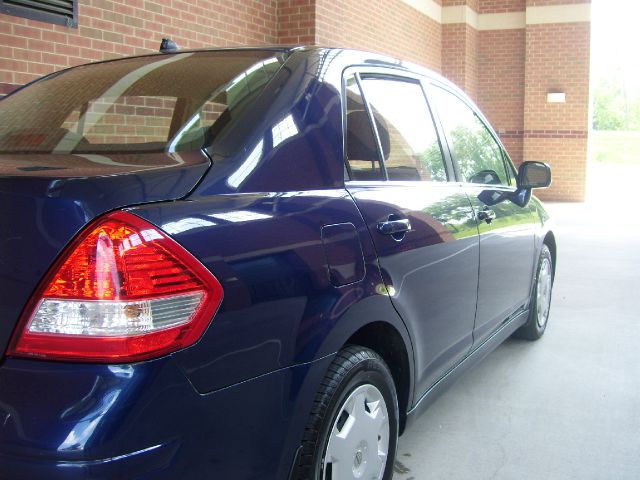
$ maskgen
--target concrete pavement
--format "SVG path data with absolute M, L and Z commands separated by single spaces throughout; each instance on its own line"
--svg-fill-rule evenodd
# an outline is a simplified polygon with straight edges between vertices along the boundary
M 640 213 L 631 201 L 634 192 L 615 191 L 615 185 L 611 192 L 590 197 L 590 204 L 557 204 L 548 206 L 557 223 L 559 257 L 550 322 L 545 336 L 537 343 L 509 339 L 481 363 L 462 377 L 400 438 L 395 480 L 449 479 L 453 480 L 512 479 L 604 479 L 609 480 L 640 479 Z

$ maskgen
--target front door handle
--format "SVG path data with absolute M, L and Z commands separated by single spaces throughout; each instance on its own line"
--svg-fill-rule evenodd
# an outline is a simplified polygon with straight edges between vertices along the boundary
M 409 219 L 389 219 L 389 220 L 377 223 L 377 228 L 379 232 L 386 235 L 390 235 L 394 236 L 401 235 L 411 230 L 411 225 Z
M 496 213 L 492 210 L 487 207 L 484 208 L 484 209 L 478 212 L 477 217 L 479 221 L 484 221 L 488 224 L 491 224 L 493 220 L 495 220 L 496 216 Z

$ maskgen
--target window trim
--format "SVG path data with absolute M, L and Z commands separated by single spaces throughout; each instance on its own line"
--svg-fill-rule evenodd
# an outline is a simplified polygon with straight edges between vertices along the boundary
M 360 92 L 370 125 L 373 133 L 381 169 L 383 177 L 381 181 L 389 181 L 388 172 L 386 166 L 382 145 L 379 133 L 373 112 L 370 104 L 364 93 L 361 76 L 359 72 L 355 72 L 354 76 Z M 345 152 L 345 162 L 346 160 L 346 150 Z M 346 143 L 346 136 L 345 141 Z
M 503 160 L 508 174 L 510 182 L 510 186 L 517 187 L 517 175 L 518 171 L 510 157 L 506 149 L 502 143 L 500 143 Z
M 344 69 L 342 73 L 341 90 L 343 142 L 343 161 L 346 171 L 350 173 L 347 157 L 346 92 L 346 82 L 352 75 L 356 79 L 375 138 L 376 146 L 383 171 L 383 179 L 362 181 L 354 180 L 349 176 L 344 182 L 363 184 L 406 183 L 406 180 L 389 180 L 387 170 L 384 161 L 381 143 L 371 108 L 361 84 L 362 77 L 374 77 L 417 84 L 422 91 L 438 141 L 447 179 L 446 181 L 430 181 L 424 180 L 411 182 L 418 184 L 438 184 L 449 185 L 457 182 L 457 173 L 454 167 L 445 136 L 434 108 L 429 100 L 426 85 L 432 80 L 428 77 L 415 72 L 399 69 L 380 67 L 374 67 L 370 65 L 353 65 Z
M 362 182 L 362 180 L 352 180 L 353 172 L 347 157 L 348 146 L 347 145 L 347 80 L 351 78 L 355 80 L 361 99 L 369 120 L 369 124 L 376 146 L 380 168 L 383 179 L 369 180 L 364 182 L 381 182 L 386 181 L 386 170 L 384 167 L 383 160 L 381 156 L 380 141 L 377 134 L 377 128 L 372 120 L 370 110 L 364 96 L 358 73 L 355 71 L 349 73 L 343 72 L 341 91 L 341 96 L 342 108 L 341 112 L 342 120 L 342 131 L 343 163 L 345 175 L 344 182 Z
M 0 13 L 38 21 L 48 23 L 65 26 L 69 28 L 78 28 L 78 0 L 72 0 L 73 13 L 71 18 L 64 15 L 40 10 L 36 7 L 30 7 L 13 4 L 7 4 L 6 0 L 0 0 Z

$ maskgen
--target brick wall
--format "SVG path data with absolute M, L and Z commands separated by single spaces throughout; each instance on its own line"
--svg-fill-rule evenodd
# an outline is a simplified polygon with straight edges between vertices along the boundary
M 88 0 L 79 2 L 79 28 L 71 28 L 0 14 L 0 94 L 50 72 L 66 67 L 98 60 L 158 50 L 160 39 L 164 36 L 170 37 L 183 47 L 192 48 L 254 44 L 277 44 L 277 0 L 200 0 L 196 2 L 185 0 Z
M 473 38 L 463 34 L 464 24 L 443 25 L 443 72 L 472 96 L 477 91 L 477 102 L 500 135 L 512 158 L 518 164 L 524 160 L 542 160 L 551 164 L 554 172 L 554 182 L 551 188 L 537 193 L 544 199 L 571 201 L 582 201 L 585 197 L 588 128 L 590 22 L 577 21 L 570 23 L 554 23 L 551 17 L 529 23 L 526 7 L 565 6 L 589 3 L 587 0 L 481 0 L 477 14 L 502 14 L 521 12 L 524 24 L 505 27 L 498 23 L 495 29 L 482 28 L 478 33 L 476 62 L 477 68 L 477 90 L 473 86 L 473 75 L 469 75 L 469 58 L 475 55 L 469 52 L 469 45 L 473 45 Z M 546 94 L 557 91 L 566 93 L 566 103 L 548 103 Z M 473 2 L 453 1 L 447 5 L 467 5 L 473 9 Z M 455 57 L 450 59 L 448 48 Z
M 299 45 L 316 43 L 316 13 L 315 0 L 277 0 L 277 43 Z
M 586 23 L 527 25 L 527 46 L 526 81 L 524 116 L 525 123 L 523 155 L 525 159 L 546 161 L 551 164 L 555 172 L 553 187 L 541 193 L 542 198 L 582 201 L 585 197 L 586 163 L 588 131 L 589 77 L 589 50 L 590 24 Z M 547 92 L 559 91 L 566 93 L 566 103 L 547 103 Z
M 481 0 L 479 7 L 479 13 L 500 13 L 515 12 L 524 11 L 526 6 L 526 0 Z
M 525 29 L 510 29 L 483 31 L 479 32 L 478 75 L 479 90 L 478 103 L 483 112 L 490 120 L 498 132 L 512 159 L 518 165 L 523 159 L 524 102 L 525 92 L 525 54 L 526 34 Z
M 441 64 L 441 31 L 438 23 L 400 0 L 382 0 L 370 3 L 364 7 L 362 2 L 355 0 L 317 0 L 317 43 L 321 45 L 350 47 L 375 51 L 401 57 L 439 71 Z
M 452 23 L 443 25 L 443 50 L 442 73 L 464 90 L 469 96 L 475 100 L 499 134 L 512 159 L 518 164 L 523 160 L 524 99 L 525 55 L 525 28 L 512 29 L 480 30 L 466 23 Z M 525 10 L 525 0 L 445 0 L 444 6 L 467 6 L 477 14 L 521 12 Z
M 410 60 L 441 72 L 460 86 L 477 101 L 500 135 L 514 160 L 548 160 L 554 168 L 554 186 L 541 195 L 550 199 L 583 200 L 588 128 L 589 22 L 528 24 L 504 26 L 499 19 L 490 29 L 479 18 L 522 14 L 524 20 L 526 8 L 585 4 L 590 0 L 435 0 L 436 9 L 468 9 L 477 19 L 443 24 L 437 16 L 418 9 L 433 0 L 382 0 L 364 3 L 353 0 L 145 0 L 79 0 L 79 28 L 69 28 L 0 14 L 0 96 L 44 74 L 76 64 L 157 50 L 160 38 L 168 36 L 184 47 L 280 44 L 315 44 L 367 49 Z M 568 98 L 566 104 L 548 104 L 545 95 L 552 90 L 564 91 Z
M 479 4 L 480 4 L 482 0 L 443 0 L 442 3 L 443 6 L 456 6 L 465 5 L 469 6 L 472 10 L 478 11 L 479 9 Z
M 177 0 L 108 0 L 79 1 L 79 27 L 71 28 L 0 14 L 0 41 L 5 48 L 0 49 L 0 95 L 40 76 L 65 67 L 120 56 L 137 54 L 158 50 L 160 38 L 168 36 L 185 48 L 216 46 L 280 44 L 320 44 L 363 48 L 403 57 L 439 71 L 441 51 L 440 24 L 399 0 L 387 0 L 375 3 L 374 8 L 362 9 L 361 3 L 351 0 L 291 0 L 241 1 L 203 0 L 197 3 Z M 338 9 L 346 10 L 347 15 L 334 15 Z M 397 13 L 389 17 L 389 10 Z

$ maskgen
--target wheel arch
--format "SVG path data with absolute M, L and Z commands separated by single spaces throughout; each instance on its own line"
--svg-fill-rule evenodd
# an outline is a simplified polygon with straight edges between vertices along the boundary
M 544 237 L 543 242 L 544 246 L 546 244 L 550 251 L 552 259 L 552 264 L 553 268 L 552 271 L 552 278 L 555 279 L 556 268 L 557 256 L 557 246 L 555 236 L 552 231 L 548 231 Z
M 412 407 L 415 380 L 414 373 L 414 350 L 411 336 L 405 324 L 392 305 L 388 295 L 371 295 L 351 305 L 340 317 L 326 334 L 316 353 L 316 358 L 320 358 L 326 355 L 331 355 L 348 345 L 358 345 L 369 348 L 379 354 L 389 366 L 397 388 L 400 414 L 400 432 L 404 428 L 407 411 Z
M 398 398 L 399 416 L 399 434 L 403 433 L 406 423 L 407 412 L 410 407 L 409 402 L 410 398 L 412 381 L 409 354 L 401 334 L 392 324 L 382 321 L 374 321 L 363 326 L 349 337 L 345 345 L 356 345 L 368 348 L 380 355 L 390 369 L 395 385 Z

